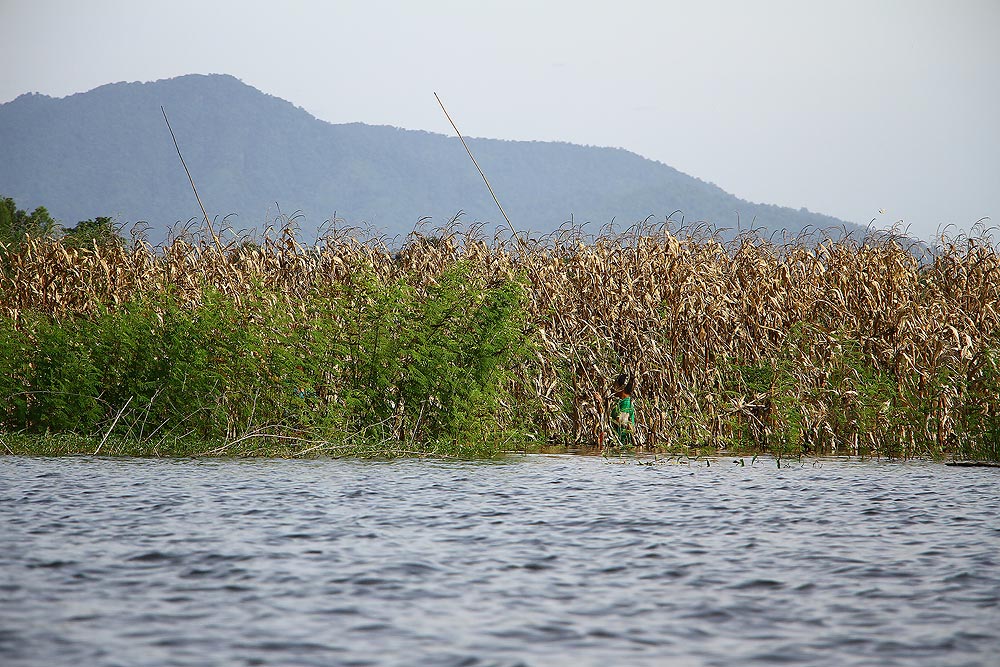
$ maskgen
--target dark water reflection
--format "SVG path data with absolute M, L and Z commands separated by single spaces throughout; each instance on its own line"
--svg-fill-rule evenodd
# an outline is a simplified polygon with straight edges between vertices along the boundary
M 957 469 L 931 463 L 811 462 L 778 469 L 771 461 L 740 467 L 725 459 L 710 466 L 616 464 L 585 457 L 531 457 L 504 463 L 289 461 L 154 461 L 91 459 L 29 459 L 0 457 L 0 665 L 769 665 L 997 665 L 1000 652 L 1000 469 Z

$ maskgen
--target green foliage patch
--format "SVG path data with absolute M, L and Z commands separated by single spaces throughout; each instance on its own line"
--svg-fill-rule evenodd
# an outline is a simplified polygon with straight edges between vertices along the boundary
M 355 454 L 430 453 L 482 457 L 514 448 L 529 432 L 520 419 L 527 399 L 515 392 L 514 369 L 525 364 L 533 348 L 525 334 L 525 292 L 522 283 L 474 275 L 467 264 L 455 263 L 426 289 L 402 279 L 381 281 L 370 273 L 297 303 L 263 287 L 237 301 L 209 289 L 201 303 L 189 307 L 171 292 L 103 310 L 96 316 L 54 320 L 42 314 L 26 314 L 18 326 L 11 318 L 0 318 L 0 394 L 11 398 L 0 418 L 0 429 L 6 432 L 78 434 L 87 442 L 147 443 L 139 451 L 187 451 L 179 442 L 215 443 L 207 451 L 230 454 L 271 453 Z M 135 452 L 136 444 L 119 447 Z

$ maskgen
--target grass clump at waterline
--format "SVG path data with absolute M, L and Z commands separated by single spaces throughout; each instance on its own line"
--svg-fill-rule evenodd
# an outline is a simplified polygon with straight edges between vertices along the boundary
M 0 426 L 6 452 L 156 455 L 398 456 L 421 455 L 483 457 L 550 447 L 592 447 L 610 429 L 610 382 L 622 369 L 635 371 L 638 449 L 685 454 L 724 451 L 795 456 L 805 454 L 1000 459 L 999 256 L 988 238 L 962 238 L 923 250 L 889 234 L 862 240 L 821 238 L 775 244 L 748 233 L 724 244 L 710 233 L 662 224 L 588 237 L 577 227 L 531 240 L 485 239 L 476 227 L 411 234 L 396 252 L 381 239 L 343 230 L 304 247 L 289 224 L 259 241 L 188 235 L 156 249 L 142 242 L 73 248 L 51 239 L 31 239 L 0 252 L 0 396 L 8 397 Z

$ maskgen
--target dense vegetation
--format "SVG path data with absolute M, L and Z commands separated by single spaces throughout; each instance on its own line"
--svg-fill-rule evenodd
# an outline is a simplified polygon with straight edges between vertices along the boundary
M 985 239 L 958 238 L 928 253 L 888 236 L 861 241 L 817 239 L 778 246 L 750 234 L 724 244 L 704 230 L 637 226 L 625 235 L 590 238 L 570 226 L 543 239 L 484 238 L 475 227 L 412 234 L 397 251 L 355 229 L 303 246 L 288 223 L 259 242 L 188 235 L 160 248 L 142 242 L 79 246 L 44 237 L 0 249 L 0 431 L 7 450 L 147 454 L 396 455 L 422 453 L 480 456 L 545 446 L 592 446 L 608 426 L 610 381 L 625 368 L 635 372 L 639 446 L 649 451 L 815 453 L 886 456 L 949 456 L 1000 459 L 999 255 Z
M 162 242 L 170 225 L 201 217 L 159 109 L 164 106 L 210 215 L 228 216 L 235 228 L 259 228 L 278 214 L 275 201 L 287 212 L 302 210 L 302 238 L 311 242 L 324 222 L 338 218 L 358 226 L 366 222 L 389 234 L 407 235 L 419 217 L 430 216 L 440 225 L 463 209 L 468 220 L 498 220 L 496 208 L 456 137 L 382 126 L 325 123 L 287 102 L 265 94 L 227 75 L 193 75 L 149 83 L 116 83 L 61 99 L 29 94 L 0 106 L 0 141 L 6 158 L 0 161 L 0 188 L 25 205 L 45 204 L 56 220 L 73 221 L 108 213 L 121 224 L 147 221 L 153 242 Z M 614 219 L 627 224 L 650 215 L 660 220 L 679 209 L 673 220 L 711 220 L 722 226 L 753 225 L 771 230 L 855 226 L 811 212 L 745 202 L 708 183 L 625 150 L 560 143 L 471 139 L 472 148 L 512 218 L 520 227 L 548 233 L 566 219 L 603 225 Z M 406 103 L 438 108 L 429 90 L 426 99 Z M 474 135 L 475 119 L 458 120 L 461 127 Z M 450 129 L 442 115 L 440 131 Z
M 289 246 L 240 247 L 225 255 L 177 241 L 161 258 L 110 247 L 94 252 L 49 240 L 28 245 L 27 253 L 48 265 L 69 261 L 71 276 L 60 276 L 34 295 L 50 307 L 10 310 L 0 323 L 0 392 L 7 400 L 3 430 L 84 435 L 90 439 L 61 438 L 42 446 L 81 446 L 108 453 L 178 454 L 195 452 L 292 454 L 305 452 L 393 455 L 428 452 L 487 455 L 510 448 L 525 431 L 516 413 L 512 368 L 522 366 L 530 348 L 524 335 L 525 289 L 516 277 L 494 279 L 466 262 L 454 262 L 425 283 L 403 273 L 385 274 L 362 260 L 327 278 L 312 274 L 322 256 L 289 252 Z M 132 273 L 134 292 L 122 290 L 121 272 Z M 5 266 L 17 272 L 21 255 Z M 206 279 L 210 270 L 221 282 Z M 280 243 L 295 244 L 287 235 Z

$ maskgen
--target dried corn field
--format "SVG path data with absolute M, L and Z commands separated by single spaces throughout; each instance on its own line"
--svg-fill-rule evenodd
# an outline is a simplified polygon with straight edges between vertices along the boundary
M 309 327 L 316 323 L 308 301 L 365 275 L 384 285 L 400 279 L 426 294 L 449 269 L 460 263 L 485 286 L 503 278 L 522 282 L 527 291 L 525 336 L 534 344 L 512 374 L 510 393 L 526 401 L 519 412 L 539 444 L 588 445 L 607 427 L 611 379 L 624 370 L 635 373 L 638 443 L 655 451 L 729 450 L 893 456 L 956 455 L 997 458 L 1000 327 L 1000 257 L 989 239 L 961 238 L 928 251 L 889 234 L 860 241 L 819 238 L 776 244 L 748 233 L 726 243 L 709 233 L 638 225 L 624 234 L 589 237 L 574 227 L 537 239 L 486 238 L 477 227 L 412 234 L 398 250 L 381 239 L 343 230 L 304 247 L 289 228 L 256 242 L 188 237 L 155 249 L 138 240 L 132 246 L 72 249 L 50 239 L 32 240 L 15 249 L 0 249 L 0 313 L 17 327 L 27 313 L 42 313 L 54 319 L 85 318 L 168 292 L 187 307 L 196 307 L 210 290 L 232 301 L 250 322 L 258 315 L 246 295 L 266 291 L 269 301 Z M 336 393 L 320 391 L 325 400 L 338 400 Z

